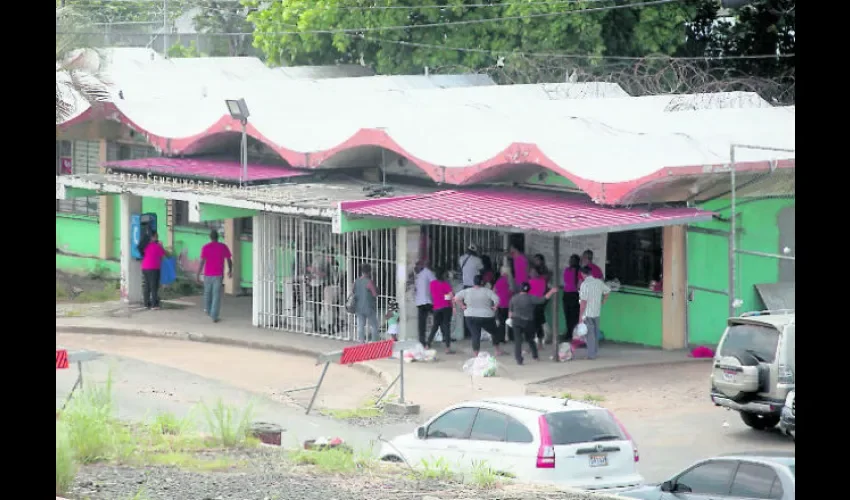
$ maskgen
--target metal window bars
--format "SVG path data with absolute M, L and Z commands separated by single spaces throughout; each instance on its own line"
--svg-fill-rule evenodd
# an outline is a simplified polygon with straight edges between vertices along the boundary
M 259 251 L 258 274 L 261 282 L 254 284 L 255 298 L 259 303 L 259 326 L 350 341 L 356 338 L 355 316 L 344 309 L 363 264 L 369 264 L 372 269 L 372 278 L 378 291 L 377 310 L 379 327 L 383 326 L 383 320 L 389 299 L 396 297 L 396 238 L 395 229 L 373 230 L 344 234 L 332 234 L 330 221 L 262 213 L 258 218 L 258 227 L 254 227 L 253 240 Z

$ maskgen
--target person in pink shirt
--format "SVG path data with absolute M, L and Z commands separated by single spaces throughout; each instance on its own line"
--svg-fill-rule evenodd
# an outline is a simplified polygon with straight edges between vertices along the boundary
M 563 299 L 562 297 L 566 326 L 566 332 L 563 336 L 567 342 L 572 339 L 573 332 L 578 323 L 579 317 L 579 288 L 581 284 L 582 278 L 580 270 L 580 258 L 578 254 L 574 254 L 569 257 L 568 267 L 564 269 L 563 278 Z
M 438 328 L 441 332 L 446 348 L 446 354 L 452 354 L 451 346 L 451 333 L 450 328 L 453 309 L 452 305 L 453 301 L 453 290 L 451 285 L 448 280 L 447 271 L 442 269 L 437 271 L 436 275 L 436 279 L 432 280 L 429 285 L 433 307 L 433 324 L 426 343 L 425 348 L 430 349 L 436 335 Z
M 501 355 L 502 352 L 498 345 L 506 342 L 507 337 L 513 342 L 513 330 L 506 324 L 508 320 L 510 300 L 513 295 L 512 277 L 508 266 L 503 266 L 500 271 L 500 274 L 494 285 L 493 290 L 499 298 L 498 311 L 497 309 L 498 329 L 493 339 L 494 347 L 497 355 Z
M 140 249 L 142 254 L 141 266 L 143 277 L 143 294 L 144 304 L 147 309 L 160 309 L 159 291 L 161 274 L 161 269 L 162 261 L 168 254 L 159 241 L 157 233 L 155 231 L 150 234 L 150 240 Z
M 597 279 L 604 280 L 603 273 L 600 267 L 593 263 L 593 259 L 594 255 L 591 249 L 585 250 L 582 255 L 581 262 L 581 267 L 590 267 L 592 271 L 592 276 Z
M 219 322 L 219 316 L 223 284 L 224 268 L 225 260 L 228 267 L 228 277 L 232 277 L 232 254 L 226 244 L 219 242 L 219 233 L 213 229 L 210 233 L 210 242 L 203 246 L 201 252 L 197 278 L 199 282 L 202 272 L 204 276 L 203 282 L 204 288 L 204 311 L 209 315 L 213 322 Z
M 540 275 L 537 269 L 532 267 L 529 272 L 529 294 L 538 297 L 544 297 L 546 293 L 547 285 L 546 277 Z M 535 310 L 533 326 L 536 337 L 541 348 L 543 347 L 544 333 L 543 325 L 546 323 L 545 312 L 547 303 L 540 304 L 535 306 Z
M 528 272 L 529 264 L 527 257 L 522 252 L 519 248 L 517 243 L 512 243 L 510 249 L 510 255 L 513 262 L 513 272 L 515 291 L 524 283 L 528 282 L 529 278 Z

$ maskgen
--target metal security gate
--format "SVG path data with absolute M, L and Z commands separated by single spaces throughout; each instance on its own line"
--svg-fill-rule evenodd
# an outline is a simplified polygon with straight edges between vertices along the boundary
M 343 234 L 332 234 L 330 221 L 266 214 L 258 216 L 259 226 L 254 228 L 253 244 L 258 246 L 258 270 L 259 282 L 254 284 L 254 300 L 258 302 L 259 326 L 351 341 L 356 338 L 355 316 L 345 311 L 345 303 L 364 264 L 371 265 L 373 280 L 378 291 L 378 309 L 379 325 L 386 312 L 389 299 L 396 297 L 395 273 L 396 269 L 396 238 L 394 230 L 374 230 Z
M 424 244 L 431 268 L 435 270 L 446 270 L 460 273 L 460 256 L 464 254 L 469 244 L 475 244 L 478 248 L 478 255 L 490 257 L 495 272 L 499 272 L 500 260 L 507 251 L 507 238 L 506 233 L 491 230 L 441 226 L 425 226 L 423 231 L 425 236 Z

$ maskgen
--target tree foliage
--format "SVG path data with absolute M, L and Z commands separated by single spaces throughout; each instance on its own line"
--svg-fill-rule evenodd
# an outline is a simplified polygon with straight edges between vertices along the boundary
M 202 34 L 219 33 L 249 33 L 253 30 L 253 26 L 246 18 L 247 9 L 234 1 L 204 0 L 191 4 L 200 10 L 193 18 L 194 26 L 197 31 Z M 211 43 L 210 56 L 227 56 L 232 57 L 249 55 L 253 51 L 252 44 L 252 37 L 248 35 L 235 35 L 231 36 L 216 36 L 212 38 Z
M 78 15 L 88 19 L 91 24 L 102 25 L 126 23 L 162 23 L 164 19 L 163 14 L 164 3 L 160 1 L 140 0 L 65 0 L 66 7 L 72 8 Z M 188 0 L 168 0 L 168 19 L 176 19 L 187 9 Z
M 392 74 L 422 73 L 425 67 L 435 71 L 442 69 L 484 71 L 506 75 L 506 71 L 489 71 L 512 66 L 510 82 L 541 81 L 539 72 L 531 71 L 532 67 L 540 67 L 547 54 L 561 54 L 543 65 L 561 65 L 548 79 L 564 80 L 571 66 L 580 65 L 586 70 L 616 64 L 599 56 L 636 58 L 659 55 L 693 57 L 785 53 L 794 52 L 794 0 L 753 0 L 752 5 L 724 15 L 717 0 L 685 0 L 668 4 L 569 14 L 573 11 L 634 3 L 625 1 L 572 3 L 556 0 L 545 3 L 493 0 L 488 7 L 475 7 L 484 0 L 380 0 L 285 0 L 268 3 L 258 0 L 242 0 L 253 11 L 248 18 L 255 26 L 254 45 L 264 53 L 270 64 L 292 65 L 311 64 L 359 63 L 371 66 L 379 73 Z M 726 68 L 740 72 L 753 71 L 760 76 L 784 74 L 793 69 L 794 59 L 750 60 L 731 64 L 723 62 Z M 422 8 L 422 3 L 445 4 L 440 8 Z M 474 21 L 494 18 L 504 19 L 479 23 Z

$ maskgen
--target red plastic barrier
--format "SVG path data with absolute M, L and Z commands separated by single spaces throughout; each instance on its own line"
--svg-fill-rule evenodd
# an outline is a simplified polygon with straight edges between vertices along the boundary
M 67 350 L 63 349 L 56 349 L 56 369 L 69 369 L 68 355 Z
M 394 341 L 390 340 L 375 342 L 354 346 L 344 348 L 340 359 L 338 363 L 344 365 L 373 360 L 390 358 L 392 354 Z

